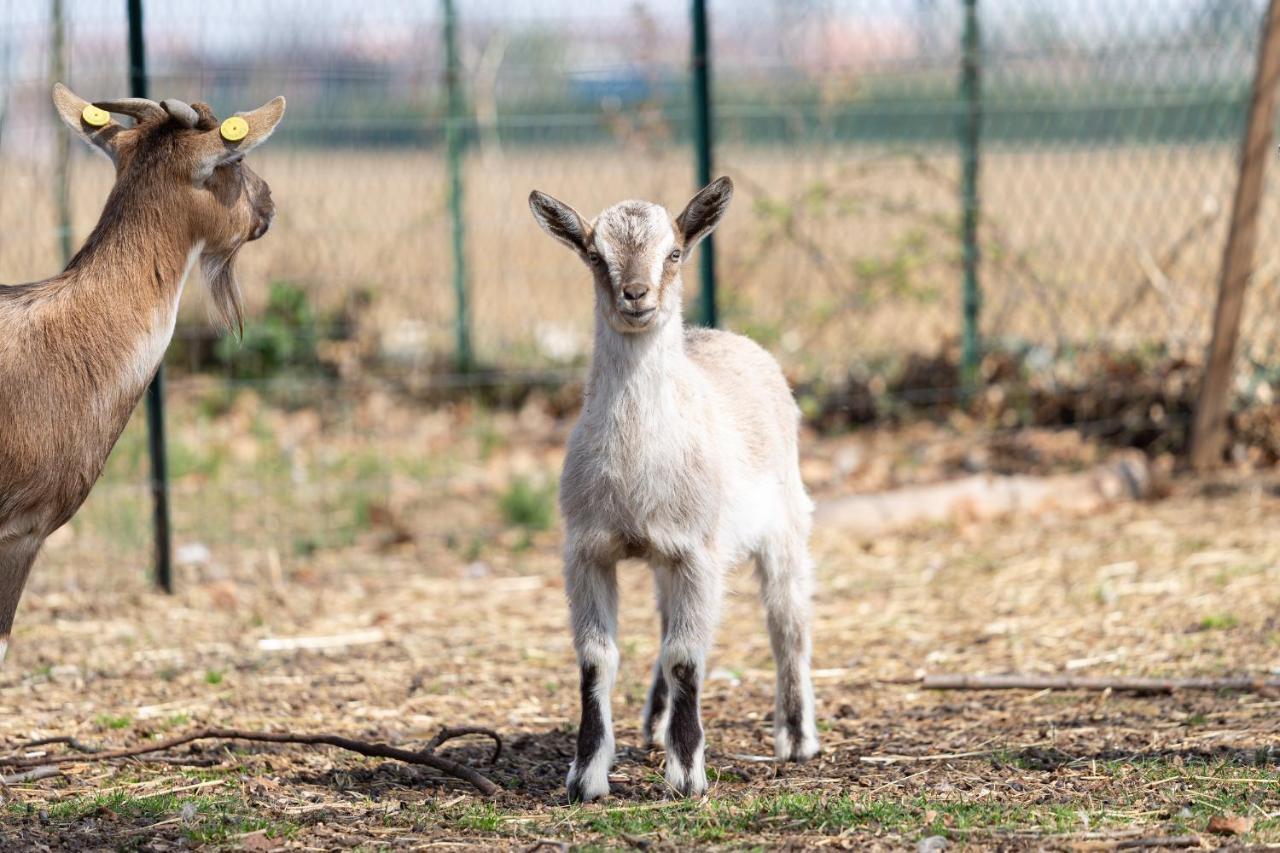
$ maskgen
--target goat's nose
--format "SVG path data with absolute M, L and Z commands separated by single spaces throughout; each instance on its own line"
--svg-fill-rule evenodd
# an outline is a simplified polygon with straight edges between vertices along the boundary
M 649 289 L 647 284 L 641 282 L 626 284 L 622 289 L 625 298 L 630 301 L 635 301 L 644 297 L 648 293 Z

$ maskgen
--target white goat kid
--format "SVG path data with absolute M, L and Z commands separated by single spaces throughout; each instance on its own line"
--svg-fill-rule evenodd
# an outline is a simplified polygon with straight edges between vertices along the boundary
M 529 199 L 539 226 L 583 258 L 595 278 L 596 342 L 582 414 L 570 440 L 561 483 L 561 506 L 567 529 L 565 577 L 581 679 L 582 714 L 575 759 L 566 778 L 570 800 L 587 801 L 606 795 L 614 750 L 610 698 L 618 663 L 616 563 L 623 558 L 645 558 L 653 567 L 663 640 L 642 722 L 645 743 L 661 742 L 666 752 L 666 782 L 680 795 L 700 795 L 706 788 L 699 698 L 728 568 L 755 557 L 778 676 L 773 736 L 779 758 L 804 761 L 818 751 L 810 673 L 810 608 L 812 564 L 807 545 L 812 507 L 800 478 L 797 445 L 798 410 L 775 359 L 750 340 L 728 332 L 683 328 L 681 266 L 697 243 L 717 226 L 732 198 L 732 181 L 722 177 L 699 192 L 675 220 L 660 205 L 630 200 L 608 208 L 591 224 L 562 202 L 535 190 Z

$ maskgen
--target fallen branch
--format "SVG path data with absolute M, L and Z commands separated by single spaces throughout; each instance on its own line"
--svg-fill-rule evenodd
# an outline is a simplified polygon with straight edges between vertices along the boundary
M 36 781 L 61 775 L 61 771 L 51 765 L 45 764 L 29 770 L 6 776 L 0 776 L 0 780 L 5 786 Z
M 83 763 L 141 756 L 164 751 L 195 741 L 208 739 L 333 746 L 369 757 L 386 758 L 429 767 L 470 784 L 486 797 L 499 793 L 500 788 L 486 777 L 468 766 L 434 754 L 433 750 L 447 740 L 470 734 L 483 734 L 493 738 L 495 747 L 489 763 L 495 762 L 501 753 L 502 743 L 500 736 L 491 730 L 478 727 L 443 729 L 425 750 L 414 752 L 382 743 L 369 743 L 331 734 L 296 734 L 216 728 L 208 728 L 149 744 L 110 750 L 103 750 L 81 755 L 35 756 L 10 755 L 0 757 L 0 766 L 20 770 L 72 762 Z
M 503 747 L 502 741 L 498 734 L 489 728 L 476 726 L 462 726 L 460 727 L 444 727 L 424 748 L 424 752 L 432 752 L 444 743 L 450 740 L 470 735 L 482 735 L 492 738 L 494 742 L 494 750 L 487 763 L 491 766 L 499 760 Z
M 1203 842 L 1198 835 L 1143 835 L 1144 830 L 1136 826 L 1131 829 L 1112 830 L 1101 833 L 1080 833 L 1064 837 L 1064 848 L 1082 853 L 1086 850 L 1134 850 L 1203 847 Z M 1042 840 L 1044 836 L 1033 834 L 1018 834 L 1018 838 L 1026 838 L 1030 840 Z
M 1182 836 L 1155 836 L 1119 841 L 1112 849 L 1121 850 L 1126 850 L 1160 848 L 1198 848 L 1204 846 L 1201 837 L 1194 835 L 1184 835 Z
M 1004 751 L 1002 747 L 991 748 L 961 752 L 915 755 L 893 754 L 860 756 L 859 761 L 866 764 L 881 765 L 912 763 L 944 762 L 969 758 L 986 757 Z M 1030 749 L 1044 745 L 1044 742 L 1017 747 L 1021 750 Z
M 72 736 L 52 736 L 29 741 L 20 745 L 19 749 L 31 749 L 40 746 L 56 744 L 64 744 L 79 752 L 88 753 L 95 753 L 101 751 L 101 748 L 96 747 L 85 744 Z
M 1113 461 L 1083 473 L 1041 477 L 1025 475 L 978 475 L 932 484 L 908 487 L 880 493 L 851 495 L 819 503 L 814 521 L 858 534 L 873 535 L 925 522 L 972 521 L 1019 513 L 1034 514 L 1052 510 L 1080 513 L 1094 512 L 1116 503 L 1148 499 L 1159 492 L 1156 473 L 1141 452 L 1119 453 Z
M 1142 693 L 1171 693 L 1181 691 L 1229 691 L 1256 692 L 1280 689 L 1280 679 L 1252 677 L 1208 678 L 1166 678 L 1043 676 L 1020 674 L 994 675 L 932 674 L 923 677 L 918 683 L 923 689 L 944 690 L 1051 690 L 1118 691 Z

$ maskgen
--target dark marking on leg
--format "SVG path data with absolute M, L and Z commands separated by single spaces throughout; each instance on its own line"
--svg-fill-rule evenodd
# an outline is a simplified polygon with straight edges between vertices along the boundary
M 666 708 L 668 693 L 667 683 L 660 667 L 655 669 L 655 676 L 650 689 L 647 706 L 647 711 L 643 724 L 643 740 L 646 745 L 652 745 L 654 725 L 661 719 Z
M 604 740 L 604 724 L 595 689 L 599 675 L 597 668 L 594 664 L 587 663 L 581 666 L 580 690 L 581 694 L 581 720 L 578 735 L 575 765 L 579 775 L 569 786 L 568 795 L 571 802 L 581 802 L 584 798 L 584 792 L 581 785 L 581 776 L 598 752 Z
M 673 690 L 672 709 L 668 732 L 671 745 L 676 757 L 684 768 L 691 768 L 702 739 L 702 728 L 699 717 L 698 698 L 699 685 L 696 665 L 681 662 L 672 667 Z
M 784 724 L 788 732 L 791 746 L 792 755 L 786 757 L 790 760 L 796 760 L 804 740 L 804 732 L 803 727 L 804 715 L 803 700 L 796 679 L 792 678 L 783 697 Z

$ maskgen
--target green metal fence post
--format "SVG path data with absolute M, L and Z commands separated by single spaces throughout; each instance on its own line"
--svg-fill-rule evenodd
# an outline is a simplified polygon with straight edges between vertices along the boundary
M 712 181 L 712 156 L 713 150 L 711 96 L 710 87 L 711 59 L 708 41 L 708 20 L 705 0 L 692 0 L 692 91 L 695 147 L 696 151 L 698 188 L 705 186 Z M 701 322 L 708 327 L 718 326 L 715 265 L 714 234 L 704 239 L 700 247 L 701 295 Z
M 169 511 L 164 406 L 164 368 L 161 364 L 146 392 L 146 410 L 151 468 L 151 490 L 153 499 L 155 540 L 155 582 L 166 593 L 173 593 L 170 515 Z M 130 93 L 132 97 L 148 98 L 148 82 L 145 53 L 142 0 L 127 0 Z
M 447 92 L 448 112 L 445 127 L 446 133 L 447 165 L 449 176 L 449 206 L 452 228 L 453 281 L 456 303 L 455 331 L 456 365 L 460 372 L 469 372 L 473 366 L 470 327 L 470 316 L 465 247 L 464 201 L 462 163 L 465 140 L 465 108 L 457 41 L 457 23 L 453 0 L 442 0 L 444 21 L 443 32 L 446 62 L 445 79 Z
M 59 245 L 62 263 L 65 267 L 73 253 L 69 173 L 71 135 L 62 131 L 56 137 L 55 178 L 55 204 L 57 213 Z M 66 28 L 63 0 L 51 0 L 50 14 L 51 40 L 50 49 L 51 53 L 50 74 L 53 81 L 67 83 L 66 46 L 65 42 Z
M 980 207 L 978 182 L 980 157 L 980 137 L 982 118 L 981 87 L 981 42 L 978 12 L 978 0 L 964 0 L 963 58 L 960 88 L 964 109 L 959 122 L 959 134 L 962 153 L 962 182 L 961 186 L 963 261 L 963 312 L 962 363 L 966 383 L 976 378 L 981 356 L 979 322 L 981 299 L 979 276 L 980 251 L 978 230 Z

